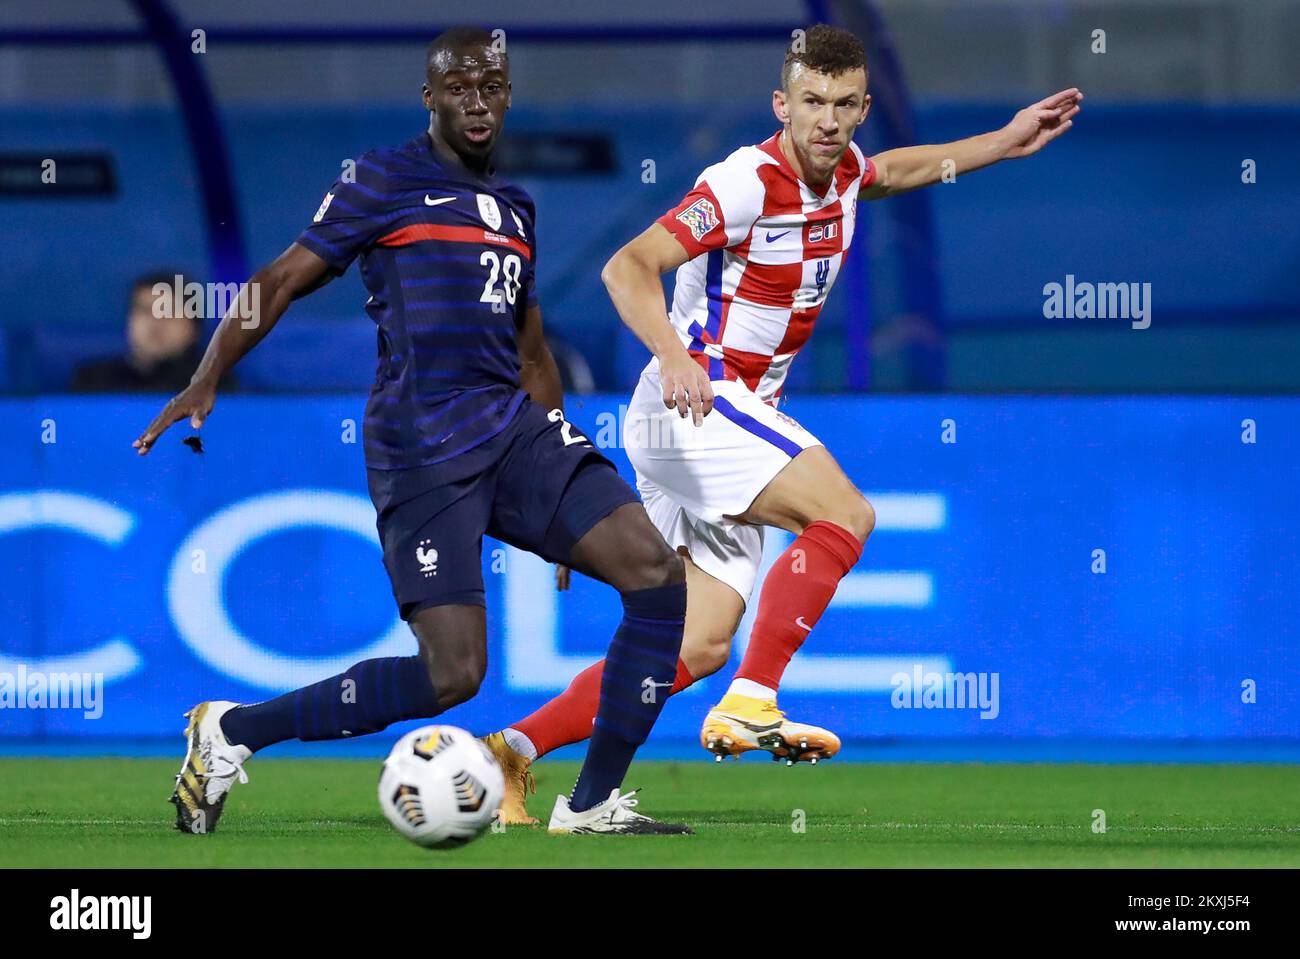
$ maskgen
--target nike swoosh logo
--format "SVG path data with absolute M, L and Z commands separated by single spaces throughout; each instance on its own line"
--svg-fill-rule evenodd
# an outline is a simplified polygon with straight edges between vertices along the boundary
M 801 628 L 807 631 L 811 631 L 812 627 L 803 622 L 803 617 L 801 616 L 795 620 L 795 624 Z
M 765 238 L 767 243 L 771 243 L 792 232 L 788 230 L 778 234 L 774 235 L 768 231 Z
M 743 727 L 751 732 L 758 733 L 773 731 L 779 729 L 781 725 L 780 721 L 770 724 L 761 724 L 751 723 L 735 716 L 724 714 L 718 714 L 724 719 Z
M 435 206 L 450 202 L 456 199 L 456 196 L 442 197 L 436 199 L 432 199 L 426 194 L 424 198 L 424 203 L 428 206 Z

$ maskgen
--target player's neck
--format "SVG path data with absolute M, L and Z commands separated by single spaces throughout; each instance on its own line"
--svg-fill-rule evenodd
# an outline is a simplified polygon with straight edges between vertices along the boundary
M 427 132 L 435 155 L 440 162 L 447 166 L 464 168 L 478 177 L 490 177 L 492 173 L 492 168 L 490 155 L 486 157 L 464 156 L 455 151 L 440 134 L 435 123 L 431 122 L 430 126 Z
M 830 182 L 831 177 L 830 173 L 819 179 L 809 173 L 803 166 L 797 152 L 794 148 L 787 127 L 778 137 L 778 146 L 799 179 L 810 187 L 820 191 Z

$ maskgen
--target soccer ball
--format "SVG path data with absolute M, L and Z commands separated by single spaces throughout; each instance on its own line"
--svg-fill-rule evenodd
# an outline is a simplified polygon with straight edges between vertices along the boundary
M 451 848 L 463 845 L 478 837 L 494 820 L 505 792 L 503 773 L 489 750 L 469 732 L 454 726 L 430 725 L 411 732 L 400 738 L 384 763 L 379 779 L 378 799 L 385 816 L 400 833 L 412 842 L 427 848 Z

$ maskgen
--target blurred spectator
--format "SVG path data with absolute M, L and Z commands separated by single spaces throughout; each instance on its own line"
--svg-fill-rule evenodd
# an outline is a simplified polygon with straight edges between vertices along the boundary
M 87 361 L 77 365 L 70 387 L 75 392 L 179 392 L 187 386 L 203 355 L 202 320 L 198 315 L 187 315 L 184 302 L 166 293 L 157 296 L 154 291 L 160 284 L 172 291 L 177 281 L 177 272 L 159 272 L 140 276 L 132 285 L 126 322 L 127 351 L 125 355 Z M 227 376 L 221 385 L 227 389 L 232 385 Z M 180 277 L 181 290 L 187 281 Z

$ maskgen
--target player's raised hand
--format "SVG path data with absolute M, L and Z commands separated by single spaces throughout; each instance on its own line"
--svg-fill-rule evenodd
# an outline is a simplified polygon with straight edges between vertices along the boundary
M 1083 93 L 1075 87 L 1059 92 L 1019 111 L 1003 131 L 1007 140 L 1006 158 L 1017 158 L 1032 155 L 1071 128 L 1074 116 L 1080 111 Z
M 701 426 L 703 418 L 713 409 L 714 395 L 708 375 L 690 356 L 684 349 L 677 353 L 660 360 L 660 373 L 664 403 L 667 409 L 676 408 L 681 417 L 691 416 L 695 425 Z
M 215 385 L 205 380 L 198 380 L 170 400 L 139 437 L 132 444 L 140 455 L 146 455 L 160 435 L 175 423 L 188 417 L 192 428 L 196 429 L 200 427 L 215 405 L 216 393 Z

